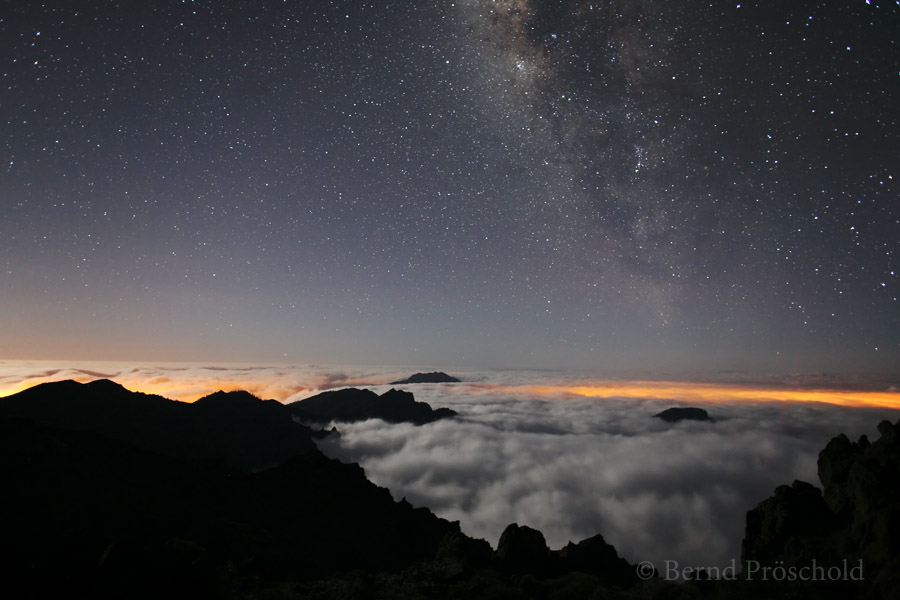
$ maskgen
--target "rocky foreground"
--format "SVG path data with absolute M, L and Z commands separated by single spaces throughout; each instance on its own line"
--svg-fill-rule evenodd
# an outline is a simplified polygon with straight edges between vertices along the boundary
M 867 593 L 872 597 L 891 598 L 900 588 L 900 425 L 884 421 L 877 426 L 881 437 L 871 444 L 865 435 L 853 444 L 843 433 L 832 439 L 818 457 L 818 473 L 824 492 L 807 482 L 797 481 L 777 488 L 774 495 L 748 512 L 742 551 L 743 570 L 760 565 L 777 565 L 796 572 L 832 579 L 840 573 L 840 579 L 861 576 Z
M 812 597 L 889 598 L 898 585 L 898 476 L 900 472 L 900 424 L 881 423 L 879 441 L 850 443 L 843 435 L 832 440 L 819 456 L 819 473 L 825 492 L 801 482 L 779 487 L 773 496 L 748 513 L 741 574 L 699 573 L 690 581 L 671 582 L 628 563 L 600 535 L 551 551 L 539 531 L 515 523 L 506 528 L 496 545 L 464 535 L 458 525 L 400 500 L 368 481 L 361 467 L 326 458 L 314 445 L 323 432 L 297 423 L 297 407 L 261 400 L 245 392 L 216 393 L 190 405 L 130 391 L 102 379 L 85 385 L 69 381 L 45 384 L 0 400 L 0 471 L 4 480 L 0 503 L 3 528 L 0 569 L 9 597 L 267 598 L 789 598 Z M 761 568 L 832 567 L 846 561 L 851 567 L 861 560 L 865 577 L 810 581 L 759 575 Z M 430 415 L 409 396 L 394 394 L 390 406 L 411 408 L 415 415 Z M 355 392 L 348 406 L 370 410 L 379 397 Z

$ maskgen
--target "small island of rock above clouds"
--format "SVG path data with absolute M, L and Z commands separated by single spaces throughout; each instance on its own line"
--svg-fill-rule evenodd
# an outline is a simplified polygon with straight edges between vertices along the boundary
M 674 423 L 683 420 L 712 421 L 706 410 L 694 407 L 674 407 L 665 410 L 653 416 L 668 422 Z
M 432 372 L 428 373 L 416 373 L 406 379 L 392 382 L 389 385 L 396 385 L 422 383 L 448 383 L 461 382 L 461 380 L 442 372 Z

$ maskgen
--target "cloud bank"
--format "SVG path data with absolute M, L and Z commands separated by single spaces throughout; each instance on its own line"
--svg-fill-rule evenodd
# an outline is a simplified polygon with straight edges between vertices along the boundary
M 504 396 L 493 389 L 484 393 L 458 393 L 452 386 L 416 390 L 418 399 L 459 411 L 460 417 L 423 426 L 391 425 L 375 420 L 352 424 L 337 424 L 342 436 L 322 443 L 323 451 L 333 456 L 362 463 L 369 478 L 416 505 L 427 506 L 446 519 L 459 520 L 465 533 L 496 543 L 504 527 L 511 521 L 541 529 L 552 548 L 600 533 L 629 560 L 678 560 L 680 564 L 726 567 L 732 558 L 739 559 L 745 512 L 770 495 L 776 486 L 800 479 L 817 483 L 816 462 L 818 452 L 836 433 L 876 436 L 876 423 L 885 418 L 898 419 L 900 412 L 893 409 L 848 407 L 812 402 L 731 402 L 705 406 L 716 421 L 668 424 L 652 415 L 679 403 L 663 398 L 559 398 Z
M 513 521 L 540 529 L 553 549 L 600 533 L 629 560 L 678 560 L 682 565 L 722 566 L 739 557 L 746 511 L 771 494 L 776 486 L 800 479 L 816 483 L 816 456 L 832 436 L 842 432 L 853 438 L 865 433 L 874 439 L 879 420 L 900 418 L 900 394 L 892 391 L 868 391 L 853 383 L 836 390 L 810 390 L 816 383 L 832 379 L 810 376 L 780 381 L 767 378 L 754 386 L 731 381 L 698 385 L 674 382 L 596 381 L 581 375 L 551 371 L 509 371 L 452 371 L 467 383 L 401 386 L 435 407 L 451 407 L 461 416 L 422 426 L 390 425 L 378 420 L 336 424 L 342 436 L 325 440 L 320 447 L 331 456 L 361 463 L 370 479 L 417 506 L 427 506 L 442 517 L 460 521 L 464 532 L 496 544 L 504 527 Z M 46 381 L 110 378 L 129 388 L 189 402 L 220 389 L 245 389 L 260 397 L 291 401 L 340 386 L 366 387 L 380 393 L 390 388 L 386 383 L 432 367 L 354 367 L 323 365 L 263 365 L 87 363 L 57 363 L 46 361 L 0 361 L 0 396 Z M 652 416 L 671 406 L 702 405 L 716 421 L 666 423 Z

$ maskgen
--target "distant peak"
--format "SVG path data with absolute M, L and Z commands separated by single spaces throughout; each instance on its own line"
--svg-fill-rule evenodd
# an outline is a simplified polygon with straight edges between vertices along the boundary
M 416 373 L 406 379 L 392 382 L 391 385 L 396 385 L 422 383 L 449 383 L 460 382 L 461 380 L 455 377 L 449 375 L 443 372 L 430 372 L 428 373 Z
M 677 422 L 683 420 L 712 421 L 706 410 L 694 407 L 674 407 L 665 410 L 653 416 L 668 422 Z

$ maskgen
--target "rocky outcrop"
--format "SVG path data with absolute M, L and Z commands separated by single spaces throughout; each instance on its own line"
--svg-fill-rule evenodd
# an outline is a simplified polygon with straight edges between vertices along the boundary
M 532 528 L 512 523 L 504 529 L 492 558 L 493 565 L 503 572 L 515 574 L 529 574 L 541 576 L 559 577 L 575 573 L 582 573 L 596 577 L 605 584 L 614 585 L 626 585 L 635 582 L 635 567 L 619 556 L 614 547 L 606 542 L 600 534 L 576 543 L 570 542 L 560 550 L 554 551 L 549 549 L 542 533 Z
M 819 475 L 824 488 L 824 500 L 834 515 L 837 524 L 836 541 L 842 549 L 846 549 L 862 558 L 869 572 L 883 589 L 897 589 L 900 585 L 900 420 L 896 425 L 884 420 L 878 427 L 880 438 L 871 444 L 864 435 L 857 443 L 852 443 L 844 436 L 835 437 L 818 456 Z
M 712 420 L 709 416 L 706 410 L 700 408 L 690 407 L 674 407 L 665 410 L 653 416 L 668 422 L 677 422 L 683 420 L 710 421 Z
M 506 527 L 500 537 L 497 549 L 493 557 L 495 564 L 502 570 L 507 572 L 543 574 L 547 572 L 549 564 L 548 558 L 550 552 L 542 533 L 532 528 L 512 523 Z
M 435 557 L 435 565 L 444 578 L 453 578 L 473 571 L 488 568 L 493 551 L 489 543 L 484 540 L 470 538 L 457 529 L 447 533 L 439 544 Z
M 779 486 L 772 497 L 765 500 L 747 513 L 745 535 L 742 545 L 742 556 L 745 560 L 754 560 L 762 564 L 772 565 L 788 556 L 795 562 L 832 559 L 837 557 L 822 555 L 830 543 L 830 537 L 834 528 L 834 516 L 827 507 L 820 489 L 806 482 L 794 481 L 792 485 Z
M 561 572 L 580 572 L 596 576 L 605 583 L 622 585 L 635 582 L 635 567 L 619 556 L 615 548 L 606 542 L 602 535 L 598 534 L 575 544 L 570 542 L 557 553 Z
M 455 377 L 449 375 L 443 372 L 431 372 L 429 373 L 416 373 L 405 379 L 393 382 L 389 385 L 399 385 L 425 383 L 451 383 L 460 382 L 461 380 Z
M 748 561 L 793 566 L 809 565 L 814 559 L 819 565 L 840 564 L 845 560 L 854 566 L 861 559 L 867 590 L 877 596 L 900 587 L 900 484 L 900 420 L 896 425 L 884 420 L 879 426 L 880 438 L 871 444 L 864 435 L 856 444 L 842 434 L 832 439 L 818 457 L 818 473 L 824 492 L 808 483 L 800 482 L 777 488 L 774 495 L 747 513 L 746 529 L 742 547 L 742 559 L 746 568 Z
M 427 403 L 415 401 L 413 394 L 406 391 L 391 389 L 380 396 L 368 389 L 346 388 L 321 393 L 315 396 L 286 405 L 289 411 L 301 421 L 314 423 L 341 422 L 353 422 L 376 418 L 392 423 L 408 422 L 421 425 L 445 418 L 456 416 L 456 412 L 447 408 L 432 409 Z

